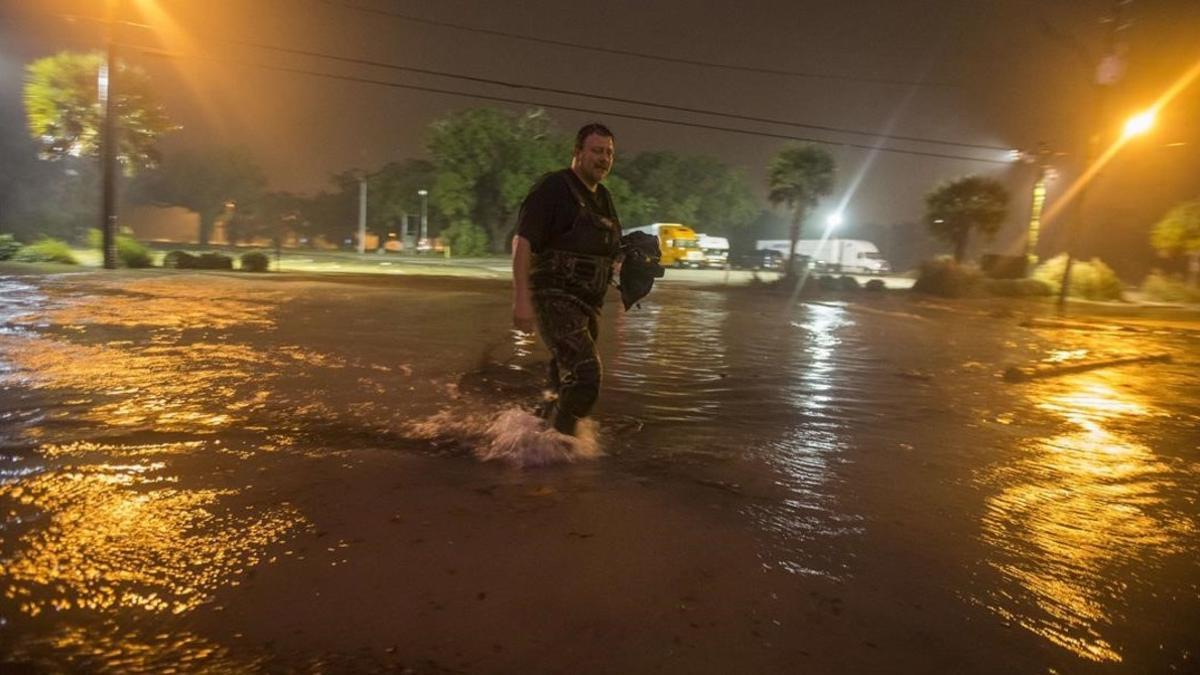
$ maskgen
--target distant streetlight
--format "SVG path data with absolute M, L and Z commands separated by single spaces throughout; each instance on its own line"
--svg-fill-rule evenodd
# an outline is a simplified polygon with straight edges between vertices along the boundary
M 419 252 L 420 242 L 427 239 L 427 199 L 428 191 L 424 189 L 420 189 L 417 194 L 421 197 L 421 211 L 419 235 L 417 245 L 417 249 Z M 428 246 L 432 251 L 432 245 Z
M 1147 133 L 1154 126 L 1156 114 L 1154 110 L 1152 109 L 1138 114 L 1130 118 L 1125 124 L 1123 131 L 1123 138 L 1127 139 Z

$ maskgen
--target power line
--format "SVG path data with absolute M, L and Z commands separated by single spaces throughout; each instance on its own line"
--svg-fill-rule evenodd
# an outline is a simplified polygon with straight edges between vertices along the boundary
M 950 83 L 926 82 L 838 75 L 750 66 L 675 57 L 636 51 L 589 45 L 583 45 L 565 41 L 507 32 L 430 19 L 388 10 L 377 9 L 335 0 L 313 0 L 332 6 L 428 25 L 481 34 L 561 47 L 693 66 L 780 76 L 897 86 L 947 87 L 956 85 Z
M 192 58 L 236 65 L 244 65 L 264 69 L 336 80 L 367 84 L 498 102 L 531 106 L 627 119 L 759 137 L 812 143 L 837 147 L 844 147 L 890 153 L 993 164 L 1010 164 L 1007 160 L 992 159 L 877 146 L 836 141 L 692 122 L 688 122 L 656 117 L 535 101 L 400 83 L 348 75 L 340 75 L 292 67 L 252 62 L 199 54 L 184 54 L 132 45 L 121 45 L 150 54 L 170 58 Z
M 387 62 L 343 56 L 241 40 L 228 39 L 224 42 L 277 52 L 325 59 L 341 62 L 437 76 L 504 87 L 590 98 L 611 102 L 659 108 L 672 111 L 692 113 L 738 120 L 764 123 L 837 133 L 867 136 L 872 138 L 1006 152 L 1010 148 L 990 145 L 902 135 L 881 134 L 874 132 L 717 111 L 564 89 L 514 82 L 409 66 L 404 66 Z

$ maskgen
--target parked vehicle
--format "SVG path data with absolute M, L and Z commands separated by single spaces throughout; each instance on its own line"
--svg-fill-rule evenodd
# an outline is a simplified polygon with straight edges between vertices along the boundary
M 753 270 L 783 270 L 783 255 L 779 251 L 771 249 L 757 249 L 752 251 L 745 251 L 733 257 L 731 265 L 735 268 Z
M 724 237 L 710 236 L 702 233 L 698 235 L 699 246 L 704 255 L 704 259 L 703 263 L 705 267 L 714 268 L 725 268 L 729 261 L 729 253 L 730 247 L 728 239 Z
M 871 242 L 863 240 L 831 238 L 822 240 L 812 239 L 804 239 L 797 242 L 795 250 L 797 254 L 811 257 L 814 269 L 818 271 L 830 271 L 855 272 L 869 274 L 882 274 L 891 272 L 891 266 L 882 256 L 877 247 Z M 755 244 L 758 249 L 776 250 L 784 256 L 788 252 L 789 240 L 760 240 Z
M 704 254 L 700 247 L 698 235 L 690 227 L 680 224 L 658 223 L 639 227 L 624 229 L 622 233 L 642 232 L 653 235 L 659 238 L 661 257 L 660 263 L 664 266 L 679 267 L 689 266 L 698 267 L 704 265 Z

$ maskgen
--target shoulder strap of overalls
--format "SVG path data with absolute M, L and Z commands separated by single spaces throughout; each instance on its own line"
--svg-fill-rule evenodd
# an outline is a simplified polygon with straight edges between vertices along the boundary
M 564 175 L 564 178 L 570 191 L 582 210 L 590 212 L 593 211 L 588 204 L 580 192 L 575 184 L 575 180 L 571 175 Z M 567 169 L 568 174 L 571 172 L 571 169 Z

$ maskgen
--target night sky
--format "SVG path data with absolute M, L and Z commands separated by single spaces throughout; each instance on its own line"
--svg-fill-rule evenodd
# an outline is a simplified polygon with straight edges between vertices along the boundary
M 550 88 L 748 116 L 1005 148 L 1031 148 L 1040 140 L 1067 154 L 1055 161 L 1062 175 L 1050 192 L 1051 201 L 1078 170 L 1092 110 L 1090 79 L 1108 27 L 1100 21 L 1113 7 L 1113 0 L 994 0 L 655 2 L 620 0 L 590 4 L 543 0 L 516 3 L 379 0 L 127 0 L 129 18 L 155 28 L 123 27 L 120 42 L 220 59 L 165 58 L 134 50 L 126 57 L 149 69 L 173 117 L 185 127 L 164 142 L 165 150 L 217 143 L 247 145 L 264 168 L 273 188 L 306 191 L 323 187 L 332 172 L 423 155 L 427 123 L 448 112 L 484 104 L 513 109 L 532 107 L 268 70 L 250 64 L 277 66 L 587 109 L 594 113 L 547 109 L 564 131 L 596 118 L 610 124 L 617 136 L 618 157 L 656 148 L 708 154 L 745 169 L 757 194 L 764 195 L 765 166 L 786 140 L 617 117 L 617 113 L 871 146 L 879 141 L 871 137 L 703 115 L 273 52 L 244 43 L 256 43 Z M 1200 196 L 1200 88 L 1197 83 L 1162 112 L 1155 132 L 1127 146 L 1093 186 L 1087 201 L 1088 230 L 1082 252 L 1144 259 L 1148 227 L 1177 202 Z M 832 207 L 862 175 L 845 211 L 851 223 L 891 224 L 918 220 L 923 193 L 939 180 L 978 172 L 1004 178 L 1016 194 L 1008 234 L 1013 238 L 1026 218 L 1032 167 L 888 153 L 831 145 L 840 176 Z M 1196 0 L 1134 0 L 1125 6 L 1126 76 L 1112 90 L 1107 108 L 1113 125 L 1150 102 L 1200 58 L 1200 3 Z M 61 15 L 101 15 L 101 0 L 4 0 L 0 28 L 0 120 L 8 137 L 21 126 L 20 85 L 22 63 L 61 50 L 101 46 L 103 25 L 89 20 L 66 21 Z M 995 160 L 1005 156 L 998 150 L 886 140 L 886 147 Z M 494 34 L 508 33 L 579 45 L 575 48 Z M 597 51 L 588 47 L 663 56 L 674 61 Z M 1051 247 L 1060 228 L 1051 226 L 1045 236 Z M 727 64 L 760 72 L 714 67 L 700 62 Z

